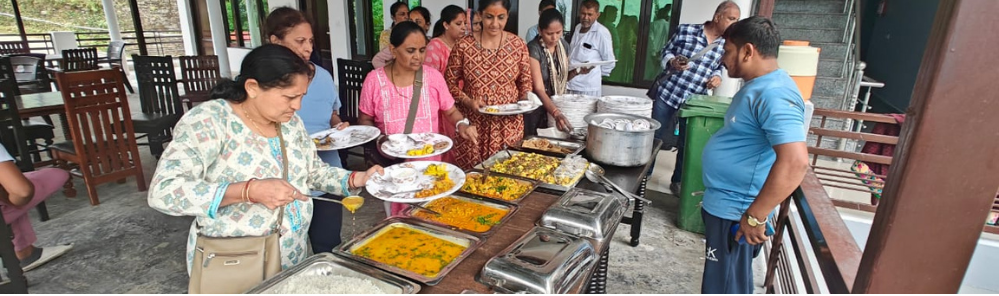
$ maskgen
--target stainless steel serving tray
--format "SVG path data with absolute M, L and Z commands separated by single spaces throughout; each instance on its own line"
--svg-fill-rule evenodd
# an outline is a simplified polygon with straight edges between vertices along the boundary
M 432 286 L 440 282 L 450 271 L 479 247 L 482 241 L 476 236 L 428 223 L 422 220 L 406 217 L 392 217 L 382 221 L 348 242 L 340 245 L 335 252 L 349 258 L 414 280 Z M 455 243 L 466 247 L 451 263 L 443 267 L 434 277 L 429 277 L 398 267 L 353 254 L 352 252 L 358 248 L 366 244 L 371 240 L 394 227 L 405 227 L 426 233 L 435 237 Z
M 494 154 L 475 167 L 476 169 L 483 170 L 488 167 L 492 167 L 493 164 L 510 159 L 512 155 L 523 153 L 535 154 L 537 153 L 524 152 L 512 150 L 501 150 Z M 580 174 L 574 179 L 572 183 L 565 186 L 557 184 L 553 184 L 530 178 L 524 177 L 530 179 L 538 181 L 540 187 L 548 188 L 562 191 L 566 191 L 571 188 L 573 188 L 580 182 L 583 177 L 585 172 L 580 172 Z M 554 156 L 542 155 L 546 157 L 552 157 Z
M 505 210 L 507 211 L 506 215 L 495 224 L 491 226 L 489 230 L 482 232 L 478 232 L 471 230 L 467 230 L 435 221 L 421 218 L 414 215 L 423 210 L 416 208 L 411 208 L 404 212 L 406 216 L 435 225 L 470 234 L 483 238 L 490 236 L 509 220 L 517 210 L 518 206 L 513 204 L 486 198 L 481 198 L 476 196 L 464 194 L 453 194 L 448 196 L 432 201 L 422 203 L 421 205 L 428 208 L 429 204 L 436 202 L 449 197 L 458 199 L 467 202 Z
M 587 278 L 587 273 L 598 261 L 594 248 L 588 240 L 542 227 L 535 227 L 498 255 L 485 263 L 478 280 L 500 292 L 511 293 L 528 292 L 526 293 L 563 294 Z
M 274 276 L 247 292 L 247 294 L 272 294 L 274 289 L 280 287 L 295 277 L 305 275 L 335 275 L 365 279 L 370 281 L 384 292 L 390 294 L 416 294 L 422 288 L 419 284 L 404 278 L 340 256 L 329 253 L 321 253 L 309 257 L 297 265 Z
M 493 172 L 490 173 L 490 177 L 498 177 L 507 178 L 529 185 L 530 189 L 515 199 L 511 200 L 505 200 L 467 191 L 464 190 L 464 186 L 472 182 L 473 182 L 471 176 L 476 175 L 482 175 L 485 170 L 478 169 L 474 169 L 466 172 L 466 181 L 460 192 L 467 194 L 492 200 L 495 200 L 507 203 L 517 204 L 532 193 L 536 189 L 540 182 L 538 181 L 522 177 Z
M 577 188 L 573 188 L 567 192 L 543 214 L 537 225 L 575 235 L 594 239 L 600 241 L 607 239 L 613 227 L 616 227 L 628 208 L 628 199 L 620 195 L 598 192 Z
M 514 144 L 511 148 L 517 150 L 562 158 L 570 154 L 579 154 L 584 150 L 586 146 L 585 142 L 581 142 L 569 140 L 552 138 L 540 136 L 528 136 Z M 523 147 L 523 143 L 528 140 L 532 140 L 533 139 L 542 139 L 548 141 L 554 145 L 568 149 L 571 152 L 566 153 Z

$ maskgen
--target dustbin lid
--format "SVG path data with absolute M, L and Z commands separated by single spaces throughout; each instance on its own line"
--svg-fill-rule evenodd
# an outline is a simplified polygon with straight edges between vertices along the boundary
M 724 118 L 728 108 L 728 104 L 724 104 L 712 102 L 702 102 L 692 104 L 685 104 L 679 111 L 679 116 L 684 118 L 693 117 L 701 117 Z
M 732 97 L 722 96 L 700 95 L 691 95 L 687 100 L 686 104 L 697 104 L 701 102 L 721 103 L 727 105 L 732 103 Z

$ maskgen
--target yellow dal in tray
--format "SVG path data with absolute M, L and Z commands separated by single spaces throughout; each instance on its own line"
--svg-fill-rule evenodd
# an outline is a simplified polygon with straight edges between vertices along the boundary
M 392 227 L 350 251 L 354 255 L 359 256 L 407 270 L 428 277 L 435 277 L 445 267 L 452 263 L 467 247 L 436 237 L 425 232 L 407 227 Z

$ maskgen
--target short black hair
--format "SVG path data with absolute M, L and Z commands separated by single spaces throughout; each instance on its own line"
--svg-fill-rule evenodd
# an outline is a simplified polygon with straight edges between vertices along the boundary
M 408 8 L 408 4 L 405 2 L 401 1 L 397 1 L 390 6 L 390 12 L 393 18 L 397 12 L 402 8 Z
M 561 13 L 554 9 L 550 9 L 542 12 L 539 18 L 538 27 L 539 30 L 546 30 L 552 23 L 557 22 L 564 26 L 565 25 L 563 17 Z
M 397 24 L 392 30 L 390 36 L 390 44 L 396 47 L 401 46 L 410 35 L 414 34 L 418 34 L 422 36 L 426 36 L 426 32 L 418 25 L 414 22 L 410 21 L 405 21 Z
M 543 0 L 539 2 L 538 10 L 540 11 L 546 7 L 550 6 L 554 7 L 558 7 L 557 6 L 554 0 Z
M 430 11 L 426 8 L 422 6 L 416 6 L 418 7 L 413 7 L 410 11 L 410 13 L 414 13 L 414 12 L 418 13 L 423 16 L 426 22 L 428 23 L 432 23 L 431 20 L 431 15 Z
M 742 47 L 746 44 L 753 44 L 762 57 L 777 57 L 779 47 L 782 40 L 775 24 L 770 19 L 760 16 L 753 16 L 748 18 L 744 19 L 730 25 L 723 36 L 727 42 L 731 42 L 738 47 Z
M 598 1 L 596 0 L 585 0 L 581 3 L 581 7 L 589 9 L 597 9 L 599 12 L 600 5 Z
M 498 3 L 508 11 L 511 9 L 511 4 L 510 0 L 480 0 L 479 3 L 478 11 L 481 12 L 485 10 L 488 7 L 494 4 Z

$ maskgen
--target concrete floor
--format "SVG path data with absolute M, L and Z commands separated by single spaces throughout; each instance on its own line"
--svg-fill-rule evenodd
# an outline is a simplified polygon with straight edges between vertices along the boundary
M 124 184 L 107 183 L 99 186 L 100 206 L 90 206 L 82 179 L 73 178 L 79 196 L 67 199 L 60 191 L 46 201 L 52 219 L 41 223 L 35 211 L 30 212 L 38 238 L 37 246 L 72 243 L 74 247 L 69 253 L 41 267 L 27 273 L 30 293 L 86 293 L 90 294 L 121 293 L 186 293 L 188 279 L 184 263 L 185 241 L 192 218 L 167 216 L 148 207 L 145 192 L 138 192 L 134 177 Z M 648 197 L 655 202 L 646 208 L 640 246 L 628 246 L 630 226 L 621 224 L 612 242 L 607 290 L 611 293 L 699 293 L 704 248 L 702 235 L 679 230 L 675 225 L 678 199 L 669 193 L 668 181 L 674 165 L 675 154 L 664 150 L 657 159 L 655 173 L 649 183 Z M 385 218 L 384 211 L 378 201 L 371 199 L 355 216 L 345 214 L 343 234 L 346 239 Z M 157 163 L 144 145 L 139 147 L 147 185 L 153 174 Z M 763 267 L 756 261 L 757 284 L 762 284 Z M 129 103 L 138 106 L 137 95 L 131 95 Z M 357 159 L 353 158 L 351 166 L 356 166 Z
M 31 212 L 38 237 L 38 246 L 73 243 L 75 247 L 69 253 L 27 274 L 30 293 L 186 293 L 188 281 L 184 265 L 185 241 L 191 218 L 167 216 L 148 207 L 145 192 L 138 192 L 133 178 L 124 184 L 103 184 L 98 189 L 102 203 L 98 206 L 90 206 L 83 190 L 77 198 L 66 198 L 60 192 L 52 196 L 47 201 L 52 221 L 40 222 L 35 211 Z M 672 153 L 664 152 L 659 157 L 649 196 L 655 202 L 646 210 L 640 247 L 628 247 L 630 226 L 621 224 L 612 242 L 608 286 L 608 292 L 616 293 L 699 293 L 703 254 L 703 236 L 676 229 L 675 222 L 678 199 L 664 192 L 669 185 L 658 181 L 668 179 L 674 157 Z M 380 204 L 370 201 L 355 216 L 345 215 L 343 235 L 347 238 L 384 218 L 384 212 Z M 153 176 L 155 161 L 142 146 L 140 152 L 147 181 Z M 76 188 L 83 188 L 82 179 L 74 178 Z M 763 271 L 759 265 L 756 272 L 759 278 Z

